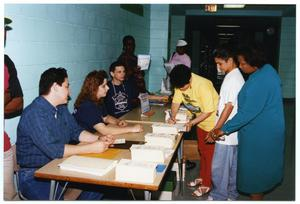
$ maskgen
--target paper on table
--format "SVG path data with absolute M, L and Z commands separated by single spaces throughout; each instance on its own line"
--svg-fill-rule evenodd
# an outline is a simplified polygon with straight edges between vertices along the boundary
M 151 57 L 149 56 L 151 55 L 143 55 L 139 54 L 138 57 L 138 66 L 142 67 L 141 68 L 141 70 L 148 70 L 150 62 Z
M 102 153 L 95 153 L 85 154 L 81 154 L 81 156 L 90 157 L 102 158 L 107 159 L 111 159 L 115 158 L 118 154 L 120 150 L 117 149 L 113 149 L 109 148 L 109 149 Z
M 84 173 L 91 174 L 99 176 L 101 176 L 105 174 L 111 170 L 115 167 L 118 161 L 119 160 L 112 160 L 97 158 L 78 156 L 74 155 L 66 159 L 61 163 L 60 162 L 59 166 L 61 169 L 66 170 Z

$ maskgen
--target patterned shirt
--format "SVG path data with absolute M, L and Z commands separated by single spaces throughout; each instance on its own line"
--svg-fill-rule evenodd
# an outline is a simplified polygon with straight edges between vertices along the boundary
M 184 91 L 182 91 L 176 87 L 172 103 L 180 104 L 182 103 L 189 111 L 197 116 L 203 113 L 207 113 L 212 112 L 212 114 L 204 120 L 202 122 L 198 123 L 198 127 L 206 131 L 210 131 L 214 127 L 215 123 L 216 114 L 219 97 L 214 87 L 213 86 L 212 82 L 205 78 L 192 73 L 191 87 Z
M 54 159 L 63 157 L 65 144 L 67 144 L 71 141 L 78 141 L 80 134 L 83 130 L 77 123 L 68 110 L 67 105 L 60 105 L 56 107 L 52 106 L 43 96 L 39 96 L 24 110 L 19 123 L 17 131 L 17 160 L 19 165 L 24 168 L 37 168 L 41 167 Z
M 126 80 L 120 85 L 113 85 L 111 80 L 108 83 L 109 89 L 105 98 L 105 103 L 108 114 L 118 118 L 135 108 L 133 101 L 134 99 L 138 100 L 138 96 L 139 94 L 134 86 L 130 81 Z

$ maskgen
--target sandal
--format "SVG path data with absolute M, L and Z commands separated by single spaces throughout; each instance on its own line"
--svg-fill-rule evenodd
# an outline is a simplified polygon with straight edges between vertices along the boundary
M 200 197 L 206 194 L 210 191 L 210 187 L 205 186 L 201 186 L 197 188 L 192 194 L 192 196 L 196 197 Z
M 196 179 L 187 183 L 187 186 L 190 187 L 194 187 L 202 184 L 203 180 L 202 178 L 196 178 Z

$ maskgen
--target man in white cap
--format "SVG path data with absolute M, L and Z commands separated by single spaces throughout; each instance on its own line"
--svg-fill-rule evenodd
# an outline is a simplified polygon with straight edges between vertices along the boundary
M 190 68 L 191 66 L 191 61 L 190 57 L 186 54 L 186 49 L 187 45 L 188 45 L 186 41 L 182 39 L 179 39 L 176 46 L 176 52 L 173 53 L 169 61 L 169 63 L 171 63 L 175 66 L 179 64 L 183 64 L 188 67 Z

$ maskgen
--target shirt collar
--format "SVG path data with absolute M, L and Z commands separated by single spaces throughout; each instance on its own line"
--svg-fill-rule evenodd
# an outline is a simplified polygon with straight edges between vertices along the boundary
M 43 108 L 45 111 L 49 111 L 53 113 L 54 114 L 56 113 L 58 109 L 55 107 L 47 100 L 42 96 L 39 96 L 37 99 L 37 103 L 43 106 Z

